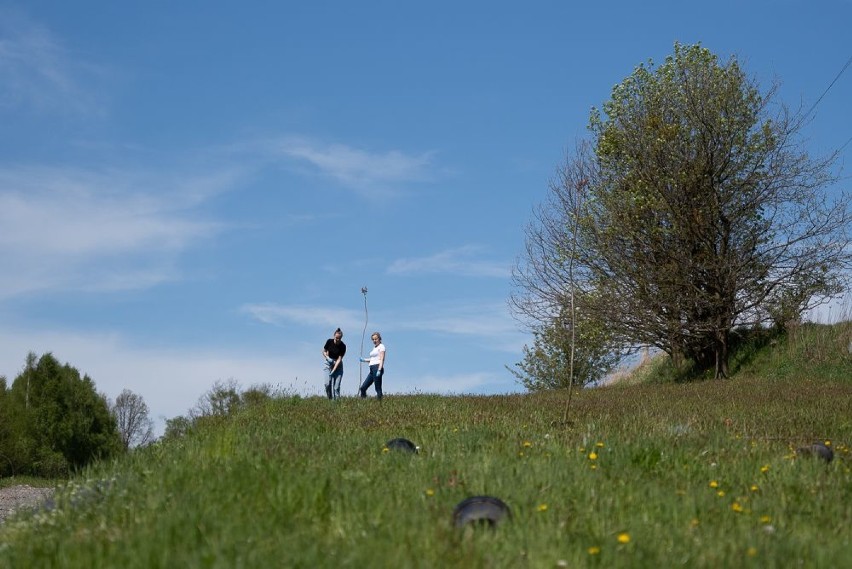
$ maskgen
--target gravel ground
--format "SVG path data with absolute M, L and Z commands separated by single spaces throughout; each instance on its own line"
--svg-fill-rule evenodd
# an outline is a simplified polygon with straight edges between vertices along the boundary
M 38 488 L 27 485 L 18 485 L 5 488 L 0 488 L 0 524 L 16 510 L 28 508 L 34 508 L 53 495 L 55 489 L 51 488 Z

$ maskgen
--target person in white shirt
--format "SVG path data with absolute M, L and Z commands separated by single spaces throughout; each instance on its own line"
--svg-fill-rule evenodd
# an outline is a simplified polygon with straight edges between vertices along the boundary
M 377 399 L 381 400 L 383 396 L 382 387 L 382 381 L 384 373 L 384 367 L 386 350 L 379 332 L 374 332 L 371 336 L 374 346 L 369 355 L 369 358 L 360 358 L 360 362 L 369 363 L 369 374 L 359 389 L 360 398 L 367 398 L 366 390 L 372 385 L 375 385 Z

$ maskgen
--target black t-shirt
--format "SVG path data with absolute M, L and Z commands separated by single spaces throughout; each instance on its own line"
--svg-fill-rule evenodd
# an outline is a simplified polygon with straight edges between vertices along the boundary
M 336 361 L 340 357 L 344 356 L 346 352 L 346 345 L 342 341 L 335 343 L 333 339 L 328 339 L 324 347 L 324 351 L 326 351 L 331 359 Z

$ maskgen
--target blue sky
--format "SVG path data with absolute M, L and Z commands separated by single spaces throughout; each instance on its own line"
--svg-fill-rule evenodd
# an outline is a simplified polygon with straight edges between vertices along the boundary
M 725 59 L 734 53 L 763 86 L 780 81 L 780 99 L 793 107 L 813 105 L 852 56 L 852 1 L 658 2 L 203 2 L 0 2 L 0 373 L 10 381 L 22 370 L 27 352 L 49 352 L 93 378 L 99 390 L 113 398 L 125 387 L 144 396 L 156 421 L 184 414 L 215 381 L 234 379 L 245 387 L 264 382 L 307 395 L 321 393 L 321 345 L 339 325 L 349 348 L 342 391 L 355 394 L 364 312 L 363 286 L 368 286 L 369 331 L 381 330 L 388 349 L 386 392 L 503 393 L 522 390 L 504 367 L 518 361 L 527 336 L 507 310 L 511 267 L 523 249 L 524 227 L 567 151 L 585 133 L 590 109 L 608 99 L 611 88 L 642 62 L 667 56 L 675 42 L 701 43 Z M 852 71 L 845 72 L 822 99 L 804 133 L 814 155 L 836 150 L 852 139 Z M 841 163 L 852 160 L 852 143 L 841 151 Z

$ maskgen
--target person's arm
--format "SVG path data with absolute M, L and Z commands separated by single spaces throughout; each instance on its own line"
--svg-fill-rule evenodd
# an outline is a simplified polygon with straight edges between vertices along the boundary
M 383 371 L 386 350 L 380 350 L 379 353 L 379 359 L 378 370 L 379 372 Z
M 332 375 L 338 367 L 342 362 L 343 357 L 341 354 L 334 363 L 331 371 Z

